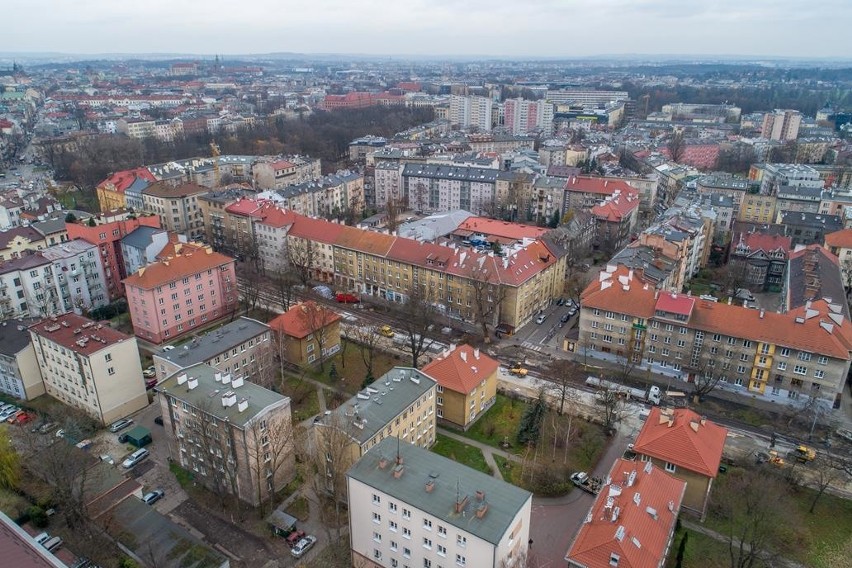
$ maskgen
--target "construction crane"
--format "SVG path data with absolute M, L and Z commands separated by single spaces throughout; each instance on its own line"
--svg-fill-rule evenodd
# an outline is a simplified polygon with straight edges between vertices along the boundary
M 219 163 L 220 149 L 215 141 L 211 141 L 209 145 L 211 150 L 211 155 L 213 159 L 213 167 L 215 187 L 220 187 L 220 176 Z

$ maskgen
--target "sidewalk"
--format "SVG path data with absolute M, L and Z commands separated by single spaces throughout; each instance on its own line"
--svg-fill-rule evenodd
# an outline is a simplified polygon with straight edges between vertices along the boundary
M 494 453 L 508 460 L 520 463 L 521 459 L 517 456 L 464 436 L 441 427 L 437 427 L 437 433 L 446 436 L 455 440 L 477 448 L 481 450 L 486 462 L 492 469 L 492 475 L 496 478 L 503 480 L 501 473 L 494 458 Z

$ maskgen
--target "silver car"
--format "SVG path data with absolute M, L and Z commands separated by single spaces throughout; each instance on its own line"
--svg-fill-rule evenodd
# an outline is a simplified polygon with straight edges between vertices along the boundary
M 316 537 L 312 535 L 307 535 L 298 542 L 291 550 L 291 555 L 298 558 L 304 555 L 316 542 Z

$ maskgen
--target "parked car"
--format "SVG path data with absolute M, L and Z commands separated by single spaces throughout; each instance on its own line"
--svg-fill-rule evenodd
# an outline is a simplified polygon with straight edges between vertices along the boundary
M 337 293 L 336 296 L 336 301 L 340 303 L 359 303 L 360 299 L 356 295 L 349 293 Z
M 564 324 L 564 323 L 568 322 L 568 321 L 572 315 L 569 310 L 569 312 L 565 314 L 560 318 L 560 322 Z
M 64 429 L 60 429 L 56 431 L 55 435 L 57 438 L 61 438 L 64 437 L 65 433 L 65 431 Z
M 291 551 L 291 555 L 298 558 L 304 555 L 316 542 L 316 537 L 312 535 L 308 535 L 303 538 L 293 547 Z
M 49 534 L 47 532 L 43 532 L 38 535 L 34 537 L 34 539 L 38 544 L 42 544 L 51 538 Z
M 102 462 L 106 462 L 110 465 L 114 465 L 115 464 L 114 460 L 111 456 L 107 454 L 104 454 L 99 456 L 99 458 Z
M 556 302 L 558 306 L 563 306 L 565 303 L 565 299 L 561 297 Z
M 34 414 L 24 411 L 20 411 L 8 419 L 8 422 L 14 424 L 19 425 L 23 425 L 35 419 L 36 416 Z
M 109 428 L 109 432 L 115 433 L 128 427 L 133 423 L 133 420 L 128 418 L 123 418 L 111 424 Z
M 535 322 L 540 325 L 541 324 L 547 319 L 547 316 L 545 314 L 541 314 L 536 317 Z
M 124 444 L 122 443 L 127 443 L 128 439 L 128 437 L 127 433 L 124 433 L 118 436 L 118 442 Z
M 164 490 L 160 489 L 155 490 L 147 493 L 143 496 L 142 501 L 148 505 L 152 505 L 161 498 L 165 496 Z
M 51 552 L 61 547 L 63 543 L 63 541 L 59 536 L 55 536 L 41 544 L 42 546 Z
M 58 425 L 54 422 L 45 422 L 37 429 L 38 433 L 42 434 L 46 434 L 53 430 Z
M 151 378 L 156 376 L 156 372 L 155 367 L 152 365 L 147 368 L 143 370 L 143 377 L 146 378 Z
M 175 349 L 176 348 L 172 345 L 167 345 L 162 348 L 163 351 L 166 352 L 170 351 Z
M 131 454 L 121 465 L 126 469 L 130 469 L 142 461 L 149 456 L 149 451 L 143 448 L 136 451 Z
M 150 378 L 145 380 L 146 391 L 147 390 L 149 390 L 157 386 L 158 382 L 157 378 L 155 376 L 154 378 Z
M 292 532 L 287 535 L 286 540 L 287 543 L 291 548 L 300 542 L 306 535 L 304 531 L 296 529 L 295 528 Z
M 391 327 L 387 325 L 385 325 L 380 327 L 379 332 L 382 336 L 386 337 L 393 338 L 395 334 Z
M 835 434 L 842 439 L 848 442 L 852 442 L 852 430 L 844 429 L 837 429 Z

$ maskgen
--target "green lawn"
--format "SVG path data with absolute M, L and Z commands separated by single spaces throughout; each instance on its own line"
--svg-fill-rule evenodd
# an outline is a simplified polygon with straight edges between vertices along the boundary
M 467 432 L 458 432 L 461 434 L 472 439 L 499 449 L 505 449 L 500 445 L 507 440 L 510 446 L 504 450 L 517 453 L 521 449 L 516 447 L 516 436 L 519 422 L 527 406 L 525 402 L 517 400 L 498 394 L 494 405 L 483 415 L 477 421 Z
M 361 353 L 357 345 L 351 343 L 345 346 L 341 345 L 341 351 L 325 361 L 322 372 L 317 364 L 308 371 L 308 376 L 336 388 L 344 390 L 351 395 L 355 395 L 360 390 L 367 373 Z M 376 349 L 373 356 L 373 378 L 378 378 L 396 365 L 408 365 L 405 359 L 398 359 L 391 355 Z M 333 363 L 338 377 L 333 380 L 329 375 Z
M 783 498 L 794 510 L 800 521 L 795 527 L 796 540 L 801 545 L 794 548 L 794 553 L 790 554 L 791 558 L 800 562 L 811 568 L 834 568 L 836 563 L 826 558 L 833 552 L 847 544 L 852 533 L 852 501 L 826 493 L 821 496 L 813 513 L 808 512 L 816 492 L 811 489 L 799 487 L 784 494 Z M 706 526 L 724 535 L 727 531 L 724 520 L 714 516 L 711 507 L 706 522 Z M 714 484 L 714 492 L 723 489 L 725 484 Z
M 295 377 L 288 376 L 281 384 L 281 393 L 291 398 L 291 409 L 293 422 L 299 422 L 307 419 L 319 413 L 320 409 L 315 385 L 307 381 L 302 381 Z
M 438 454 L 446 457 L 489 475 L 492 473 L 491 469 L 487 464 L 483 454 L 480 449 L 448 437 L 441 434 L 437 434 L 435 445 L 432 447 L 432 451 Z
M 727 545 L 706 535 L 690 530 L 686 530 L 689 534 L 684 554 L 682 568 L 728 568 L 730 564 Z M 667 568 L 675 568 L 678 549 L 685 530 L 681 529 L 675 535 L 666 564 Z
M 170 462 L 169 467 L 170 471 L 174 474 L 178 482 L 182 488 L 186 489 L 192 485 L 194 480 L 193 474 L 189 471 L 183 468 L 175 462 Z

